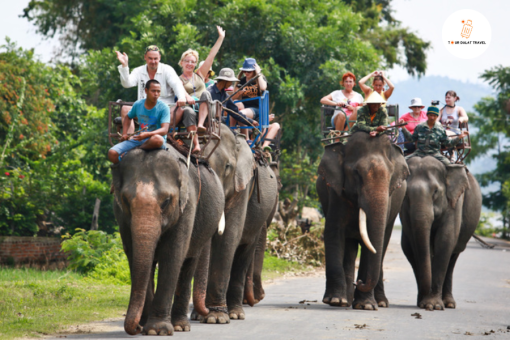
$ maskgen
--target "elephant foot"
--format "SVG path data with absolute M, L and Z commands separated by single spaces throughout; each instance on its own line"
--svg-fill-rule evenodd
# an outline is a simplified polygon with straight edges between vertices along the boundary
M 193 309 L 190 316 L 190 320 L 197 321 L 201 321 L 205 318 L 201 315 L 193 308 Z
M 245 313 L 242 307 L 235 307 L 231 309 L 229 309 L 229 318 L 235 320 L 244 320 L 245 318 Z
M 203 323 L 212 324 L 226 324 L 230 323 L 230 321 L 228 313 L 228 308 L 223 306 L 217 307 L 210 307 L 208 306 L 209 311 L 210 311 L 208 315 L 203 318 L 204 319 L 199 322 Z
M 440 297 L 436 296 L 427 296 L 420 301 L 419 306 L 421 308 L 425 309 L 429 311 L 438 310 L 444 310 L 445 306 L 442 299 Z
M 443 297 L 443 303 L 445 307 L 446 308 L 450 308 L 455 309 L 456 307 L 456 302 L 453 297 L 454 296 L 448 295 Z
M 142 335 L 173 335 L 174 331 L 173 325 L 168 318 L 162 319 L 157 318 L 153 317 L 149 317 L 146 324 L 143 328 Z
M 388 308 L 389 306 L 389 302 L 386 296 L 382 295 L 383 296 L 376 296 L 375 298 L 377 302 L 378 307 L 384 308 Z
M 357 291 L 355 293 L 355 298 L 352 304 L 353 308 L 353 309 L 372 310 L 378 310 L 378 303 L 371 292 L 369 293 L 365 293 Z
M 323 303 L 328 304 L 331 306 L 342 307 L 349 307 L 350 305 L 347 299 L 348 298 L 343 297 L 331 296 L 324 296 L 323 300 Z
M 182 317 L 183 316 L 176 318 L 172 317 L 172 323 L 175 332 L 189 332 L 190 330 L 190 323 L 187 317 L 186 316 Z
M 263 288 L 255 286 L 254 289 L 254 295 L 256 303 L 257 303 L 264 299 L 265 295 L 265 292 Z

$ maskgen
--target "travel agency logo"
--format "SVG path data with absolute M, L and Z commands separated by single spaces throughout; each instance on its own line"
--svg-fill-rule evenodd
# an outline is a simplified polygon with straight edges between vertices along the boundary
M 491 28 L 487 19 L 480 13 L 474 10 L 464 9 L 456 12 L 449 16 L 443 25 L 442 36 L 445 47 L 451 53 L 457 57 L 464 59 L 470 59 L 480 56 L 488 47 L 491 40 Z

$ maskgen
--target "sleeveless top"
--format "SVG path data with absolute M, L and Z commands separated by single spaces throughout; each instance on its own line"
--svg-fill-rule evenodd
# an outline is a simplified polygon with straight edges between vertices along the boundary
M 352 99 L 348 99 L 343 93 L 342 90 L 337 90 L 333 92 L 332 93 L 332 100 L 337 103 L 342 102 L 346 104 L 348 104 L 354 107 L 362 106 L 360 105 L 363 104 L 364 100 L 362 96 L 354 90 L 353 93 Z M 343 108 L 348 117 L 352 114 L 352 111 L 348 110 L 347 108 Z M 335 110 L 334 116 L 335 116 L 342 111 L 339 110 Z
M 195 97 L 198 99 L 200 98 L 202 93 L 206 90 L 206 87 L 203 78 L 199 75 L 195 73 L 193 73 L 193 75 L 190 80 L 181 75 L 180 78 L 183 83 L 185 89 L 188 94 Z
M 453 122 L 448 126 L 450 127 L 452 131 L 459 132 L 459 111 L 457 106 L 456 105 L 454 109 L 453 107 L 453 112 L 449 113 L 446 112 L 446 106 L 444 106 L 441 118 L 441 122 L 444 126 L 449 118 Z

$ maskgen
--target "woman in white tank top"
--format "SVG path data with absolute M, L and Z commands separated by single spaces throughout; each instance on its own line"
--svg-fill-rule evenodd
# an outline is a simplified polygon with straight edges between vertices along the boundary
M 446 127 L 447 135 L 458 134 L 460 133 L 459 123 L 468 122 L 468 117 L 465 111 L 462 107 L 456 105 L 456 101 L 460 100 L 455 91 L 446 91 L 445 98 L 446 105 L 442 108 L 440 112 L 440 116 L 441 124 Z

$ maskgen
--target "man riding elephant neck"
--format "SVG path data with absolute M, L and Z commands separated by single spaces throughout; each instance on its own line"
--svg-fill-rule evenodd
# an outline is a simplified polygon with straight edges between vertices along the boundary
M 382 105 L 385 101 L 375 90 L 367 99 L 365 102 L 366 105 L 359 109 L 357 115 L 357 121 L 352 130 L 353 132 L 360 131 L 364 131 L 369 133 L 372 138 L 383 133 L 387 130 L 388 120 L 388 116 L 386 110 Z
M 439 109 L 435 106 L 430 106 L 427 111 L 427 121 L 417 125 L 412 135 L 404 126 L 402 131 L 407 139 L 417 142 L 417 150 L 412 154 L 406 157 L 407 160 L 413 157 L 422 157 L 431 156 L 437 159 L 447 166 L 451 164 L 450 160 L 440 153 L 441 144 L 448 146 L 454 146 L 460 142 L 464 137 L 470 134 L 466 131 L 463 132 L 455 138 L 449 139 L 444 128 L 437 122 L 439 115 Z
M 170 114 L 168 106 L 158 99 L 161 92 L 161 88 L 160 83 L 156 80 L 148 80 L 145 90 L 147 99 L 137 100 L 123 121 L 123 133 L 121 142 L 112 147 L 108 153 L 108 159 L 114 164 L 118 163 L 123 155 L 130 150 L 139 147 L 146 150 L 151 149 L 164 148 L 168 131 L 170 120 Z M 129 128 L 133 123 L 134 118 L 138 120 L 141 129 L 145 129 L 148 131 L 141 131 L 135 135 L 130 137 L 128 133 Z

